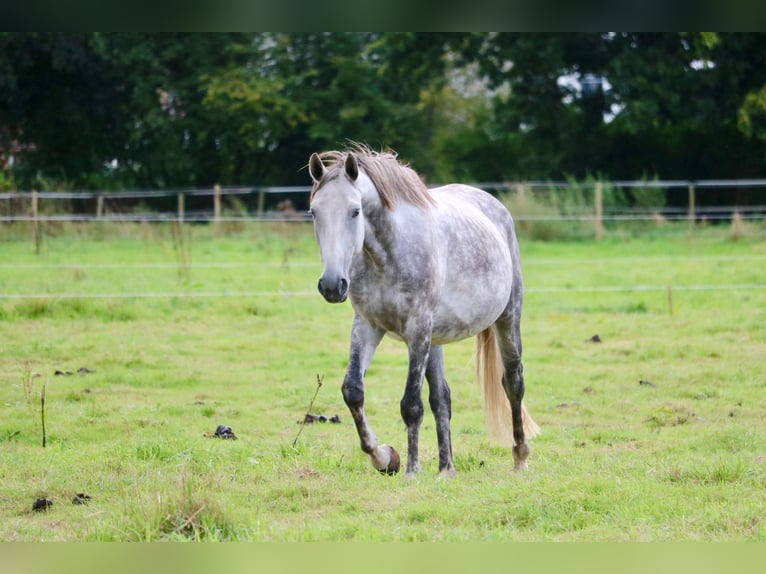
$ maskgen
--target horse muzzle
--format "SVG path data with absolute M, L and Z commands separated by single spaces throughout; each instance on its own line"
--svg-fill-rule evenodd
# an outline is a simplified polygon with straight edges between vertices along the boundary
M 329 280 L 324 277 L 320 277 L 318 284 L 318 290 L 327 302 L 332 303 L 342 303 L 347 299 L 349 288 L 349 283 L 347 279 L 343 278 L 339 278 L 333 281 Z

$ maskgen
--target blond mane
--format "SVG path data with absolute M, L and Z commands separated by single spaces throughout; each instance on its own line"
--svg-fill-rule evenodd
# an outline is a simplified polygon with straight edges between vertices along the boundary
M 311 199 L 323 183 L 343 174 L 346 159 L 349 154 L 353 154 L 360 168 L 364 170 L 379 193 L 381 204 L 387 209 L 392 209 L 399 200 L 425 208 L 435 204 L 434 200 L 426 186 L 415 171 L 406 164 L 400 163 L 396 155 L 393 151 L 377 152 L 365 145 L 355 143 L 350 145 L 348 149 L 343 151 L 327 151 L 317 154 L 325 165 L 326 171 L 321 181 L 314 183 L 311 193 Z

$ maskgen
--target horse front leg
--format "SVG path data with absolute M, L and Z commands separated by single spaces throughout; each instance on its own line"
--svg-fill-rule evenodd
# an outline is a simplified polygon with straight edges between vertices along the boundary
M 362 451 L 369 455 L 373 466 L 382 473 L 391 474 L 398 472 L 400 465 L 400 459 L 398 453 L 391 447 L 387 445 L 379 445 L 376 437 L 369 425 L 366 418 L 364 408 L 364 390 L 363 377 L 382 338 L 384 333 L 372 326 L 357 315 L 354 319 L 352 325 L 350 354 L 348 366 L 342 387 L 342 394 L 354 421 L 359 437 Z
M 422 422 L 424 410 L 421 394 L 424 376 L 428 360 L 431 336 L 429 327 L 428 331 L 422 330 L 420 336 L 408 339 L 409 363 L 408 374 L 404 394 L 400 404 L 402 418 L 407 428 L 408 438 L 408 450 L 406 470 L 406 476 L 415 477 L 421 470 L 418 454 L 419 430 Z

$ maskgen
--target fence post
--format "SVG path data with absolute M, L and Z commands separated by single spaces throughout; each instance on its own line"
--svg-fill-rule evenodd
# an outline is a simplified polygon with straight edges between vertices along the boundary
M 104 198 L 102 194 L 97 195 L 97 204 L 96 215 L 97 219 L 101 219 L 103 215 Z
M 184 195 L 181 191 L 178 195 L 178 222 L 183 224 L 184 218 Z
M 526 201 L 526 193 L 527 187 L 522 183 L 516 183 L 513 187 L 515 188 L 519 203 L 523 206 Z
M 696 220 L 696 212 L 695 189 L 694 185 L 690 183 L 688 186 L 688 217 L 691 227 L 694 227 Z
M 38 192 L 33 189 L 31 197 L 32 224 L 33 226 L 33 235 L 35 247 L 35 254 L 40 255 L 40 234 L 38 212 Z
M 258 216 L 262 216 L 263 214 L 265 203 L 265 191 L 261 190 L 259 193 L 258 200 L 258 205 L 257 212 Z
M 595 195 L 594 199 L 595 209 L 595 227 L 596 241 L 601 241 L 603 234 L 603 197 L 602 182 L 598 180 L 595 184 Z
M 214 189 L 214 233 L 218 236 L 220 233 L 221 204 L 221 189 L 219 184 L 215 184 Z

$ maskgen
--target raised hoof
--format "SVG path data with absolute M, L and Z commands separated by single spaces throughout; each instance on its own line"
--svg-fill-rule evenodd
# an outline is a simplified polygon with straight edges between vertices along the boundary
M 381 474 L 389 475 L 390 476 L 398 473 L 400 466 L 400 459 L 399 455 L 396 450 L 392 447 L 387 445 L 382 445 L 382 448 L 387 448 L 389 452 L 389 458 L 388 462 L 386 466 L 378 469 Z

